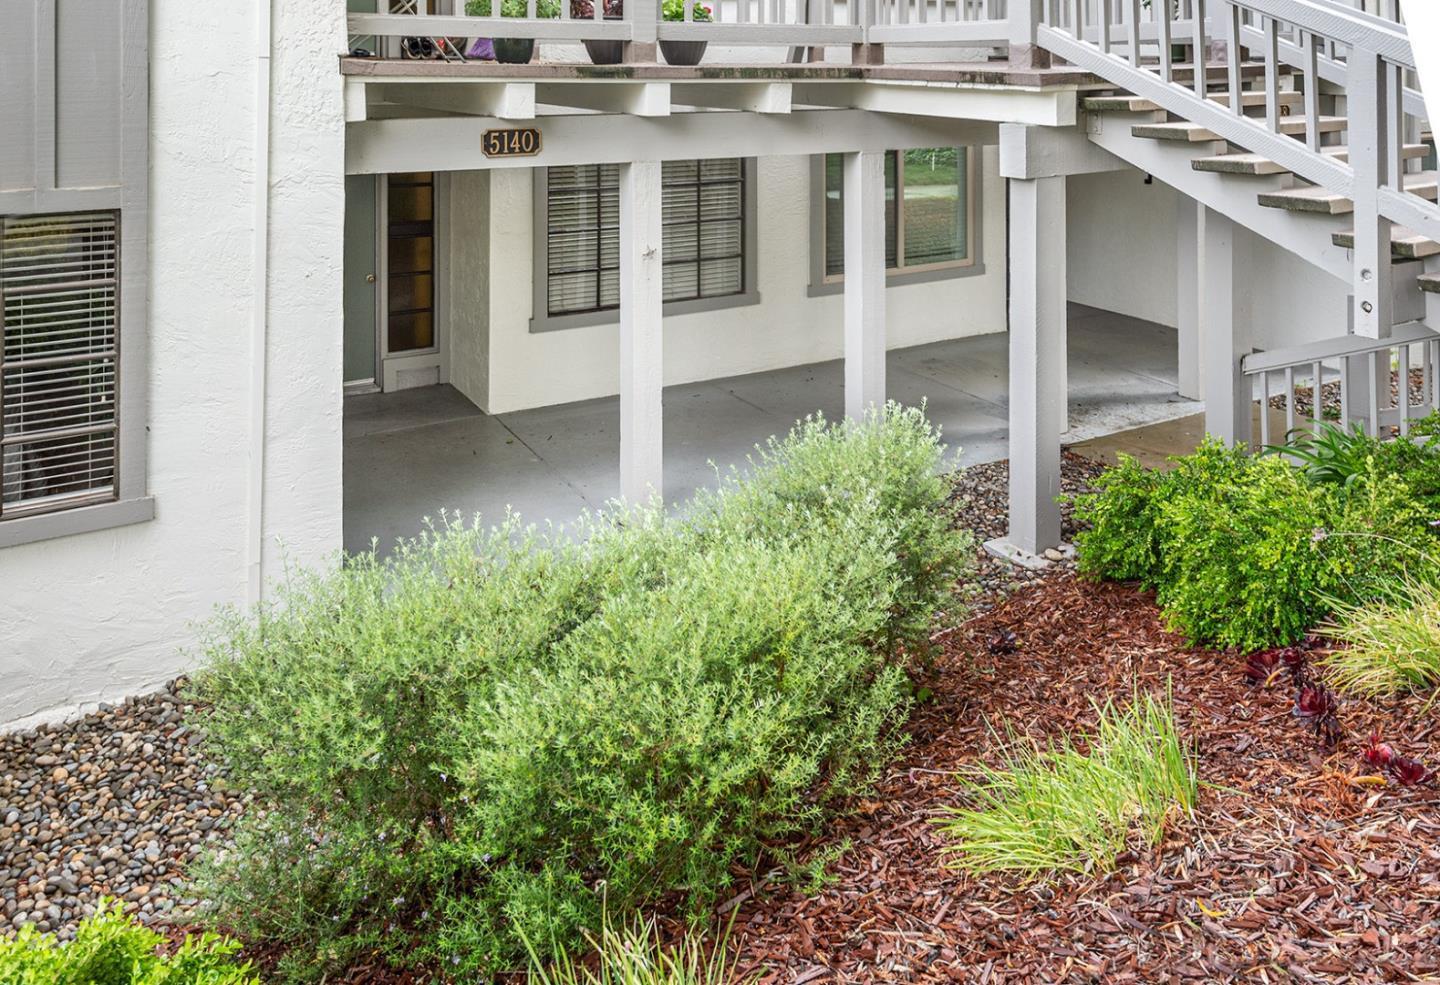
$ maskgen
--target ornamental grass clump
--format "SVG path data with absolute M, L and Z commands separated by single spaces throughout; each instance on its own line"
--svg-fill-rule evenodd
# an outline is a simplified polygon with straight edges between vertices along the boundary
M 1099 720 L 1095 734 L 1082 747 L 1067 737 L 1048 749 L 1026 741 L 1014 741 L 999 768 L 982 765 L 972 770 L 967 806 L 947 809 L 939 827 L 952 839 L 949 862 L 956 868 L 978 873 L 1005 871 L 1035 878 L 1062 872 L 1104 872 L 1115 868 L 1116 858 L 1137 840 L 1152 846 L 1159 843 L 1171 823 L 1193 811 L 1197 794 L 1194 755 L 1178 734 L 1171 701 L 1142 694 L 1122 709 L 1109 702 L 1096 708 Z
M 546 959 L 528 941 L 524 942 L 530 963 L 528 981 L 533 985 L 745 985 L 750 979 L 736 978 L 727 956 L 728 932 L 712 947 L 696 936 L 688 935 L 672 946 L 664 943 L 654 922 L 635 922 L 624 929 L 615 929 L 606 919 L 598 936 L 587 935 L 587 943 L 595 955 L 589 964 L 578 963 L 564 949 L 557 949 Z
M 621 919 L 665 895 L 679 893 L 697 914 L 727 887 L 730 865 L 772 839 L 811 829 L 835 800 L 864 787 L 896 746 L 912 690 L 905 671 L 971 556 L 969 538 L 948 528 L 938 437 L 919 412 L 892 408 L 861 423 L 808 421 L 758 454 L 748 477 L 731 476 L 675 519 L 652 506 L 591 517 L 572 535 L 524 528 L 513 518 L 490 532 L 452 522 L 384 558 L 358 557 L 340 571 L 297 576 L 259 615 L 230 614 L 215 625 L 195 692 L 211 706 L 206 741 L 257 800 L 228 851 L 211 859 L 200 880 L 218 922 L 245 936 L 290 946 L 281 979 L 318 978 L 370 953 L 474 979 L 524 963 L 524 940 L 545 951 L 578 947 L 601 929 L 602 899 Z
M 1343 644 L 1326 655 L 1320 663 L 1331 680 L 1341 690 L 1355 694 L 1384 697 L 1411 692 L 1433 692 L 1440 684 L 1440 584 L 1433 575 L 1427 579 L 1408 574 L 1399 580 L 1382 598 L 1363 604 L 1336 603 L 1334 616 L 1323 629 L 1327 635 Z

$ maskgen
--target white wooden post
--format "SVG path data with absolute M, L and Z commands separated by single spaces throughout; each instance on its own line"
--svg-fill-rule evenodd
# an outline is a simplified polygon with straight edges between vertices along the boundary
M 1387 338 L 1393 324 L 1391 222 L 1378 213 L 1378 192 L 1386 173 L 1386 144 L 1391 135 L 1387 133 L 1388 109 L 1384 64 L 1376 53 L 1354 48 L 1348 58 L 1347 104 L 1349 159 L 1354 175 L 1352 192 L 1354 227 L 1354 334 L 1370 338 Z
M 1177 393 L 1192 400 L 1201 398 L 1200 380 L 1199 283 L 1199 242 L 1203 225 L 1203 206 L 1186 196 L 1180 195 L 1177 206 L 1177 320 L 1178 354 Z
M 1235 226 L 1228 217 L 1207 208 L 1203 217 L 1200 274 L 1200 330 L 1203 370 L 1203 392 L 1206 432 L 1230 444 L 1249 445 L 1252 430 L 1250 389 L 1241 369 L 1241 362 L 1247 350 L 1246 333 L 1237 311 L 1239 298 L 1235 282 Z
M 844 307 L 845 405 L 847 417 L 860 420 L 869 408 L 884 405 L 886 390 L 886 302 L 885 156 L 883 152 L 847 152 L 843 164 L 844 226 Z
M 1022 562 L 1060 544 L 1060 513 L 1056 498 L 1060 493 L 1060 436 L 1066 414 L 1067 396 L 1064 385 L 1067 289 L 1066 246 L 1066 177 L 1008 180 L 1010 200 L 1009 231 L 1010 298 L 1009 305 L 1009 543 L 987 546 L 992 552 Z
M 620 164 L 619 175 L 620 372 L 620 438 L 621 496 L 638 504 L 653 495 L 663 495 L 662 418 L 663 376 L 662 315 L 663 294 L 662 237 L 662 166 L 657 160 Z

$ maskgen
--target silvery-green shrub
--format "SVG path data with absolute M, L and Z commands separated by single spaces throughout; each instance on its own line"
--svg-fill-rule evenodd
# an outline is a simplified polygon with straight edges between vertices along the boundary
M 463 980 L 522 963 L 524 939 L 544 948 L 573 946 L 600 929 L 603 911 L 620 915 L 677 893 L 698 913 L 726 887 L 732 863 L 815 824 L 839 798 L 863 788 L 896 745 L 910 695 L 905 663 L 921 647 L 971 555 L 969 538 L 948 525 L 939 439 L 919 412 L 892 408 L 861 423 L 806 422 L 672 518 L 654 506 L 590 517 L 571 533 L 535 531 L 511 519 L 490 532 L 465 523 L 445 523 L 387 559 L 360 556 L 338 571 L 296 575 L 265 611 L 229 614 L 214 624 L 195 691 L 210 706 L 206 741 L 256 799 L 229 849 L 209 860 L 199 879 L 219 924 L 290 947 L 283 973 L 296 978 L 342 967 L 364 951 L 444 967 Z

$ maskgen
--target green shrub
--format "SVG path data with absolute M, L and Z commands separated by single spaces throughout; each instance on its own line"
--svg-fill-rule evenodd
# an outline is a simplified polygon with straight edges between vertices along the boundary
M 1109 702 L 1100 708 L 1097 730 L 1084 752 L 1067 738 L 1048 750 L 1026 742 L 1015 743 L 1002 768 L 979 766 L 974 772 L 969 807 L 947 809 L 939 827 L 952 838 L 950 864 L 971 872 L 1014 871 L 1034 877 L 1058 871 L 1108 871 L 1136 833 L 1149 845 L 1157 845 L 1175 816 L 1191 814 L 1197 797 L 1194 755 L 1179 736 L 1171 703 L 1145 694 L 1121 710 Z
M 674 520 L 653 508 L 589 518 L 574 537 L 523 529 L 515 519 L 488 533 L 456 523 L 434 531 L 385 560 L 362 556 L 339 572 L 298 576 L 258 618 L 232 613 L 214 626 L 196 693 L 212 705 L 207 739 L 265 807 L 242 822 L 234 849 L 211 860 L 201 881 L 222 922 L 243 934 L 290 943 L 297 957 L 281 973 L 294 978 L 342 967 L 363 950 L 436 963 L 467 977 L 516 966 L 526 938 L 544 949 L 573 947 L 600 925 L 602 897 L 622 915 L 677 890 L 700 909 L 725 887 L 730 865 L 763 843 L 813 826 L 836 798 L 863 787 L 893 748 L 908 701 L 907 654 L 924 645 L 934 617 L 970 556 L 969 538 L 947 528 L 938 439 L 919 412 L 893 409 L 860 425 L 808 421 L 758 455 L 749 479 L 732 476 Z
M 1347 430 L 1330 423 L 1322 423 L 1316 432 L 1303 427 L 1289 434 L 1284 445 L 1267 447 L 1267 453 L 1289 457 L 1313 481 L 1344 486 L 1351 484 L 1373 467 L 1383 473 L 1399 477 L 1407 483 L 1414 497 L 1432 511 L 1440 507 L 1440 412 L 1433 412 L 1424 419 L 1413 422 L 1406 438 L 1384 441 L 1368 435 L 1356 424 Z
M 1406 577 L 1381 598 L 1361 604 L 1336 603 L 1334 616 L 1324 632 L 1345 644 L 1325 656 L 1321 662 L 1334 684 L 1343 691 L 1370 696 L 1391 696 L 1410 691 L 1431 691 L 1440 686 L 1440 583 L 1435 582 L 1433 569 L 1428 578 Z
M 1433 540 L 1426 523 L 1426 508 L 1403 477 L 1387 470 L 1372 455 L 1343 482 L 1316 481 L 1278 456 L 1254 457 L 1210 439 L 1191 455 L 1178 458 L 1170 472 L 1147 471 L 1128 459 L 1100 479 L 1096 493 L 1076 497 L 1076 517 L 1090 528 L 1077 535 L 1080 569 L 1093 577 L 1138 581 L 1155 591 L 1168 625 L 1192 642 L 1251 650 L 1295 642 L 1329 611 L 1334 599 L 1358 601 L 1372 597 L 1423 556 Z
M 8 985 L 260 985 L 249 964 L 235 960 L 240 945 L 211 934 L 188 936 L 173 954 L 161 955 L 157 950 L 165 938 L 125 916 L 122 904 L 102 901 L 94 914 L 79 923 L 74 941 L 62 943 L 53 935 L 41 933 L 31 924 L 24 925 L 13 939 L 0 939 L 0 981 Z

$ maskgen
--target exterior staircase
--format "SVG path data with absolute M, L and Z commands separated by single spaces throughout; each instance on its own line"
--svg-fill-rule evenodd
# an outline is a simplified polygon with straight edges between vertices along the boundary
M 1412 416 L 1440 405 L 1440 174 L 1422 167 L 1430 148 L 1419 140 L 1425 125 L 1423 97 L 1416 88 L 1413 56 L 1404 27 L 1329 0 L 1199 0 L 1150 4 L 1147 23 L 1136 4 L 1061 2 L 1037 33 L 1043 47 L 1114 86 L 1082 96 L 1082 126 L 1090 142 L 1236 223 L 1349 284 L 1353 298 L 1352 336 L 1244 357 L 1240 373 L 1255 377 L 1265 396 L 1277 375 L 1288 389 L 1340 378 L 1345 419 L 1360 418 L 1372 432 L 1391 426 L 1404 433 Z M 1412 409 L 1406 397 L 1388 405 L 1380 391 L 1393 366 L 1423 369 L 1425 400 Z M 1171 59 L 1185 43 L 1216 61 L 1200 73 Z

